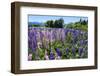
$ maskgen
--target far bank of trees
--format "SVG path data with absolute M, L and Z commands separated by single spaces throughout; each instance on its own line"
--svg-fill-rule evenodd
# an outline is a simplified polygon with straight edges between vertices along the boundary
M 78 29 L 86 31 L 88 30 L 88 20 L 84 20 L 80 19 L 80 21 L 73 23 L 65 24 L 64 28 L 65 26 L 65 28 Z
M 63 18 L 60 18 L 60 19 L 53 21 L 54 20 L 49 20 L 45 23 L 45 27 L 56 28 L 65 28 L 78 29 L 87 31 L 88 29 L 88 20 L 83 20 L 81 19 L 77 22 L 66 24 L 64 22 Z
M 62 18 L 55 20 L 49 20 L 44 23 L 40 24 L 33 24 L 32 27 L 42 27 L 55 28 L 65 28 L 78 29 L 87 31 L 88 29 L 88 20 L 84 20 L 80 19 L 79 21 L 70 23 L 69 24 L 65 24 L 64 19 Z
M 64 22 L 63 18 L 60 18 L 60 19 L 53 21 L 54 20 L 49 20 L 45 23 L 46 27 L 59 28 L 63 28 L 64 26 Z

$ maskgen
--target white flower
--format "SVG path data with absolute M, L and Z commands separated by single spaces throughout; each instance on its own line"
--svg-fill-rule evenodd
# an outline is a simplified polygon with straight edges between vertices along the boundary
M 32 54 L 29 54 L 28 56 L 28 60 L 32 60 Z

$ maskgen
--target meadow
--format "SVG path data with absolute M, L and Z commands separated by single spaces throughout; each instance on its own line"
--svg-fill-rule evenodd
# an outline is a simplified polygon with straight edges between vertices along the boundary
M 51 60 L 68 59 L 74 59 L 87 58 L 88 56 L 88 22 L 84 20 L 80 20 L 76 22 L 67 24 L 64 24 L 64 20 L 63 19 L 59 19 L 55 21 L 51 20 L 45 22 L 42 27 L 40 27 L 41 23 L 40 25 L 36 24 L 32 24 L 32 25 L 28 27 L 28 60 Z

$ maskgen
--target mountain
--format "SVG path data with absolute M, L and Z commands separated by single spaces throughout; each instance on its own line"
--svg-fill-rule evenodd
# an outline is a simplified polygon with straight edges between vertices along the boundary
M 35 24 L 40 25 L 42 23 L 38 22 L 29 22 L 29 25 Z
M 45 24 L 41 22 L 28 22 L 28 26 L 32 26 L 33 24 L 43 26 L 45 26 Z

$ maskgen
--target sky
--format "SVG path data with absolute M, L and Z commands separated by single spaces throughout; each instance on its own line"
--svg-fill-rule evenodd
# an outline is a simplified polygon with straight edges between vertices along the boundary
M 29 15 L 28 18 L 28 22 L 38 22 L 42 23 L 47 21 L 48 20 L 56 20 L 62 18 L 64 19 L 64 23 L 67 24 L 72 22 L 76 22 L 80 20 L 80 19 L 84 20 L 88 20 L 88 17 L 84 17 L 76 16 L 53 16 L 47 15 L 49 16 L 45 15 Z

